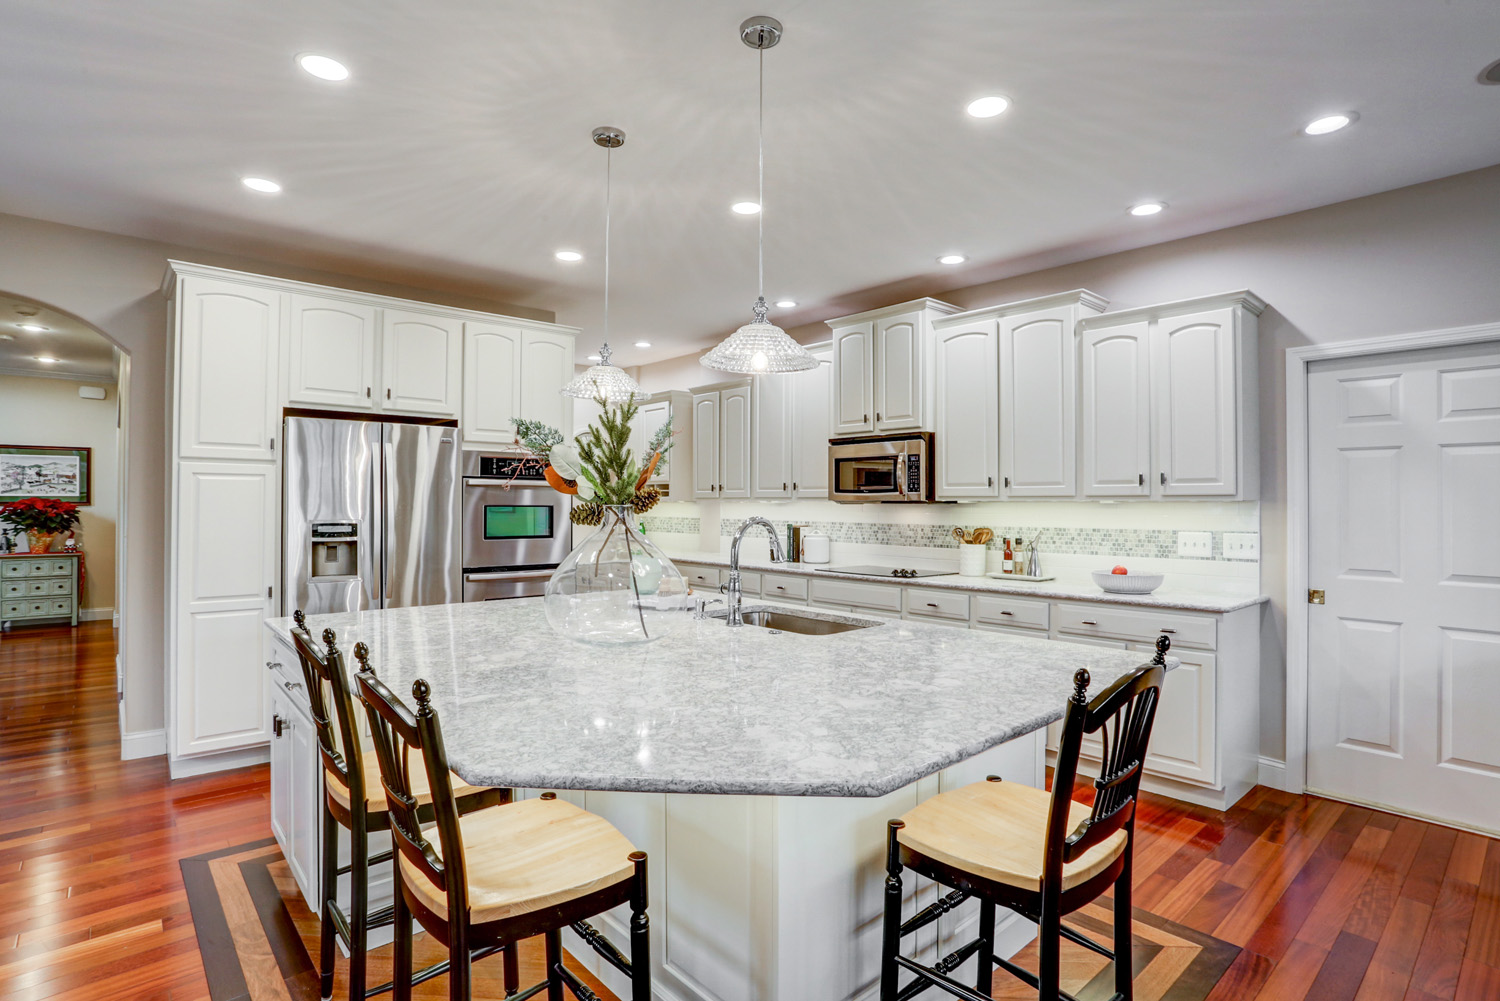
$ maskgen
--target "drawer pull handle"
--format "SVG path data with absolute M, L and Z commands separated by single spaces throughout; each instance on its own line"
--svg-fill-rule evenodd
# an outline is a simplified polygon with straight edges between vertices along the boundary
M 780 591 L 785 591 L 787 587 L 780 585 L 776 585 L 776 589 Z
M 935 608 L 939 608 L 938 603 L 928 602 L 926 607 Z
M 273 661 L 267 661 L 266 666 L 268 670 L 275 670 L 281 666 L 279 662 Z
M 1096 626 L 1098 623 L 1094 620 L 1082 620 L 1082 625 Z
M 1174 634 L 1175 636 L 1176 631 L 1175 629 L 1167 628 L 1162 628 L 1159 632 L 1166 634 Z
M 287 681 L 283 683 L 284 688 L 289 692 L 295 690 L 299 690 L 303 687 L 301 683 Z
M 1012 616 L 1013 612 L 1005 610 L 1001 610 L 999 614 L 1005 616 Z

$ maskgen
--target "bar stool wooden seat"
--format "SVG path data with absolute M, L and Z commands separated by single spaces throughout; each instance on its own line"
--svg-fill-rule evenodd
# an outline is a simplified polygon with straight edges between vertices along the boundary
M 506 997 L 521 1001 L 545 990 L 548 1001 L 564 1001 L 564 986 L 580 1001 L 597 1001 L 595 994 L 562 961 L 561 928 L 572 927 L 608 962 L 631 979 L 630 1001 L 651 1001 L 646 857 L 608 822 L 546 792 L 540 799 L 509 803 L 460 817 L 448 785 L 447 757 L 427 682 L 418 679 L 412 686 L 417 711 L 411 712 L 369 669 L 364 649 L 355 647 L 362 669 L 355 677 L 366 708 L 388 798 L 391 829 L 399 859 L 394 968 L 397 1001 L 409 1000 L 412 957 L 411 917 L 449 950 L 449 998 L 464 1001 L 471 997 L 471 962 L 529 936 L 544 935 L 547 978 L 519 993 L 516 972 L 507 965 L 504 982 Z M 585 920 L 621 904 L 630 905 L 630 958 Z M 417 809 L 414 772 L 424 768 L 432 795 L 432 824 L 426 827 Z
M 324 651 L 318 649 L 306 627 L 304 612 L 297 610 L 291 635 L 302 669 L 322 762 L 325 791 L 320 872 L 320 997 L 331 999 L 334 981 L 336 937 L 349 949 L 350 1001 L 356 1001 L 392 990 L 391 981 L 366 989 L 366 956 L 369 930 L 390 924 L 394 920 L 395 906 L 370 912 L 368 883 L 370 867 L 394 862 L 393 850 L 369 855 L 369 834 L 388 828 L 387 805 L 377 757 L 364 754 L 345 664 L 333 630 L 323 630 Z M 455 794 L 463 813 L 510 801 L 510 790 L 473 787 L 453 776 Z M 336 895 L 338 876 L 351 875 L 350 908 L 347 914 L 338 905 Z M 350 831 L 351 861 L 346 867 L 338 864 L 338 827 Z M 431 817 L 430 795 L 424 774 L 420 787 L 414 790 L 421 811 Z M 418 982 L 441 974 L 445 968 L 433 967 L 419 973 Z
M 1087 695 L 1089 673 L 1080 669 L 1075 675 L 1075 690 L 1066 707 L 1050 793 L 994 778 L 934 796 L 889 825 L 880 1001 L 903 1001 L 933 985 L 967 1001 L 990 999 L 995 965 L 1035 988 L 1041 1001 L 1072 1000 L 1060 987 L 1060 945 L 1064 937 L 1109 958 L 1114 964 L 1115 992 L 1109 1001 L 1132 1001 L 1131 936 L 1131 891 L 1135 810 L 1141 774 L 1163 682 L 1168 639 L 1162 636 L 1153 662 L 1130 672 L 1090 701 Z M 980 903 L 979 935 L 929 967 L 901 954 L 901 940 L 971 897 Z M 995 907 L 1007 907 L 1038 923 L 1039 970 L 1034 974 L 994 954 Z M 1113 950 L 1062 924 L 1062 918 L 1114 888 Z M 1071 799 L 1084 735 L 1098 732 L 1102 738 L 1102 762 L 1092 807 Z M 946 895 L 905 922 L 901 920 L 903 869 L 910 869 L 952 889 Z M 972 956 L 979 957 L 973 988 L 949 976 Z M 898 981 L 902 968 L 916 975 L 904 988 Z

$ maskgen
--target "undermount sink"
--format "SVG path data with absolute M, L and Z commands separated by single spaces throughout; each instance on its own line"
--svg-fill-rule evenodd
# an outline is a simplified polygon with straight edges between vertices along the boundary
M 827 635 L 873 627 L 883 624 L 878 620 L 802 614 L 781 609 L 752 608 L 742 611 L 743 625 L 761 627 L 776 632 L 787 632 L 805 635 Z M 727 618 L 727 612 L 714 612 L 714 618 Z

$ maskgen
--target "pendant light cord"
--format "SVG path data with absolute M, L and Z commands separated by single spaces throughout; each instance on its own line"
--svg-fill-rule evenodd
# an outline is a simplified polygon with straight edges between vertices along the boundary
M 758 100 L 758 196 L 760 208 L 758 212 L 758 264 L 759 298 L 764 300 L 764 127 L 764 48 L 758 50 L 758 73 L 759 77 Z
M 610 279 L 610 235 L 611 203 L 612 147 L 606 147 L 606 216 L 605 239 L 604 278 L 604 342 L 607 346 L 609 332 L 609 301 Z

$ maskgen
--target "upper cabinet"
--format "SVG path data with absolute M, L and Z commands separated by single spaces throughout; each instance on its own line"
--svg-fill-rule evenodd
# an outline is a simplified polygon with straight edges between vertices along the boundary
M 931 429 L 933 425 L 932 354 L 934 320 L 957 311 L 957 307 L 932 299 L 922 299 L 831 321 L 833 366 L 832 435 L 859 434 Z
M 670 391 L 656 394 L 640 404 L 637 418 L 632 429 L 631 448 L 640 463 L 650 462 L 647 446 L 653 436 L 670 418 L 673 426 L 672 447 L 659 461 L 647 482 L 663 491 L 665 496 L 674 499 L 686 499 L 693 495 L 694 441 L 692 395 L 684 391 Z
M 521 383 L 518 414 L 529 419 L 541 421 L 555 428 L 566 429 L 572 425 L 572 398 L 562 395 L 561 391 L 574 377 L 574 332 L 566 329 L 527 328 L 523 332 L 521 347 Z
M 463 394 L 462 426 L 464 442 L 510 443 L 514 437 L 513 419 L 518 416 L 521 387 L 521 362 L 522 328 L 515 325 L 467 321 L 464 326 Z
M 694 390 L 692 397 L 693 473 L 693 492 L 696 499 L 712 499 L 718 497 L 719 481 L 719 416 L 720 394 L 716 389 Z
M 998 470 L 998 325 L 993 318 L 965 320 L 951 318 L 937 324 L 935 335 L 935 496 L 940 499 L 996 496 Z
M 692 413 L 693 497 L 703 499 L 745 499 L 751 497 L 751 427 L 752 421 L 751 386 L 748 382 L 697 388 L 692 393 Z
M 820 363 L 816 369 L 786 374 L 757 376 L 752 385 L 752 495 L 758 498 L 827 497 L 830 381 L 833 346 L 825 344 L 809 347 Z
M 280 414 L 279 371 L 282 293 L 264 286 L 197 276 L 168 273 L 173 286 L 176 345 L 176 451 L 181 458 L 273 460 Z
M 796 373 L 793 377 L 795 388 L 792 398 L 792 497 L 827 499 L 829 484 L 829 460 L 830 416 L 833 362 L 831 344 L 810 346 L 810 350 L 820 363 L 818 368 Z
M 1151 438 L 1149 320 L 1141 319 L 1096 328 L 1085 327 L 1080 334 L 1081 456 L 1082 493 L 1087 497 L 1150 496 Z
M 383 308 L 381 312 L 381 334 L 384 393 L 379 402 L 382 411 L 441 417 L 457 418 L 459 409 L 462 359 L 462 321 L 444 316 Z
M 298 293 L 289 294 L 288 401 L 295 405 L 361 410 L 377 409 L 377 309 L 372 305 Z

